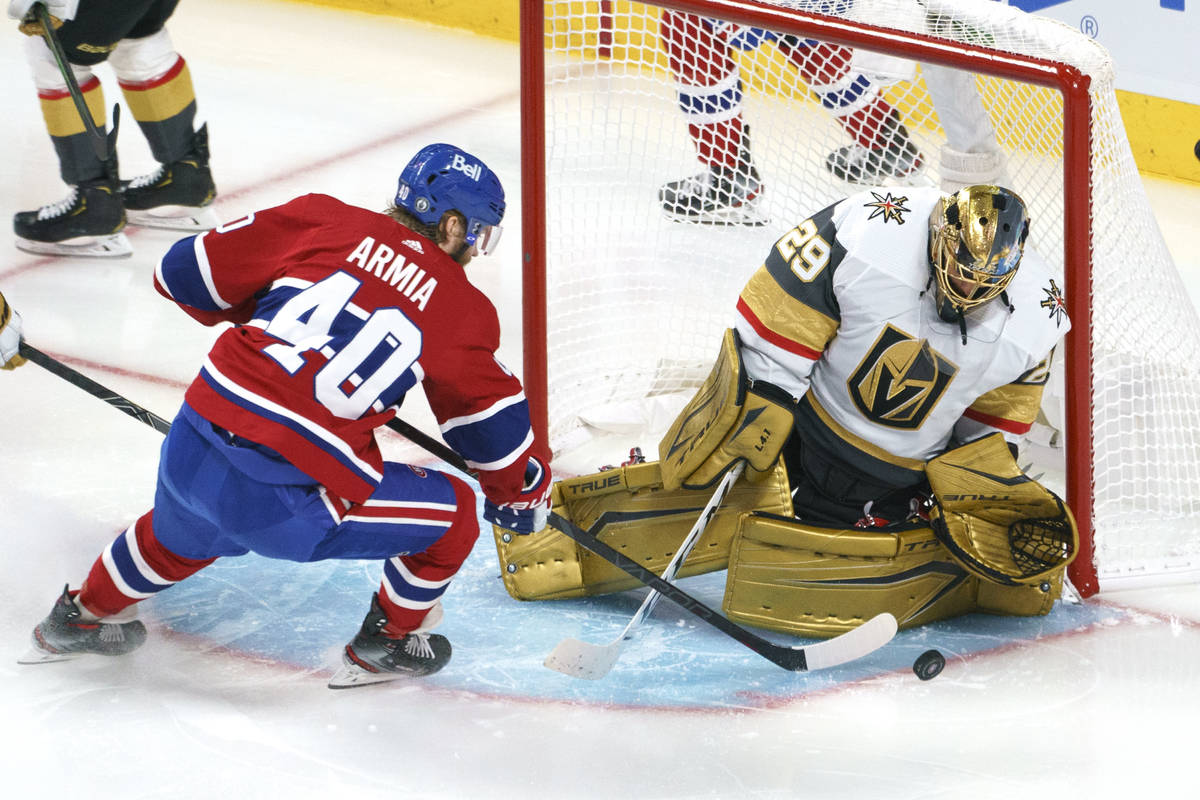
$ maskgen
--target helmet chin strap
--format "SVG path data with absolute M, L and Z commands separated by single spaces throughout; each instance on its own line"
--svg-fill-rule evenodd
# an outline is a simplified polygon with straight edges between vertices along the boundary
M 965 317 L 963 308 L 953 303 L 941 290 L 932 274 L 927 285 L 926 291 L 932 286 L 934 294 L 933 298 L 938 316 L 945 322 L 958 324 L 963 344 L 967 345 L 967 337 Z

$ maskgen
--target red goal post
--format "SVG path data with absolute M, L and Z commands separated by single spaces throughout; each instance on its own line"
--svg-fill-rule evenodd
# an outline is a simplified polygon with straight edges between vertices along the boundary
M 555 408 L 555 403 L 572 402 L 555 398 L 556 387 L 583 382 L 554 376 L 555 344 L 577 334 L 578 322 L 559 323 L 556 309 L 565 302 L 576 303 L 597 322 L 594 330 L 584 333 L 570 358 L 590 359 L 601 343 L 621 332 L 604 329 L 609 316 L 620 313 L 588 295 L 547 298 L 570 280 L 563 271 L 573 268 L 602 273 L 623 256 L 618 245 L 639 237 L 640 217 L 630 226 L 614 222 L 606 234 L 612 244 L 611 260 L 583 262 L 566 247 L 553 244 L 570 238 L 561 229 L 585 225 L 602 228 L 610 224 L 607 213 L 572 218 L 571 203 L 576 194 L 601 195 L 611 186 L 638 182 L 650 166 L 663 161 L 669 148 L 632 157 L 626 180 L 590 186 L 560 189 L 578 178 L 571 164 L 557 152 L 559 138 L 566 142 L 563 151 L 572 152 L 574 131 L 560 137 L 555 126 L 562 124 L 558 95 L 566 96 L 564 107 L 583 105 L 604 110 L 577 126 L 584 136 L 589 126 L 628 127 L 632 132 L 609 151 L 588 151 L 579 160 L 603 162 L 604 169 L 624 158 L 644 121 L 653 119 L 646 141 L 665 141 L 671 137 L 658 129 L 671 127 L 670 82 L 653 52 L 654 22 L 659 9 L 670 9 L 930 64 L 968 71 L 984 82 L 989 76 L 1019 87 L 1043 87 L 1062 99 L 1046 105 L 1053 124 L 1043 125 L 1035 114 L 1030 128 L 1048 127 L 1057 141 L 1044 149 L 1058 162 L 1058 177 L 1028 178 L 1051 198 L 1035 225 L 1058 229 L 1041 243 L 1061 253 L 1041 252 L 1061 265 L 1067 303 L 1073 327 L 1066 339 L 1062 370 L 1065 453 L 1061 475 L 1067 499 L 1081 528 L 1081 550 L 1070 574 L 1074 584 L 1085 597 L 1101 589 L 1096 550 L 1095 353 L 1093 274 L 1098 212 L 1095 141 L 1100 123 L 1111 129 L 1108 110 L 1098 122 L 1096 73 L 1051 52 L 1028 52 L 988 45 L 989 36 L 970 35 L 957 39 L 925 32 L 802 10 L 817 6 L 816 0 L 772 3 L 752 0 L 661 0 L 652 4 L 567 0 L 521 0 L 523 263 L 524 382 L 538 433 L 556 443 L 574 409 Z M 653 81 L 669 121 L 659 123 L 654 110 L 625 113 L 618 105 L 645 103 L 642 90 L 620 93 L 612 86 L 623 81 Z M 1200 562 L 1192 550 L 1156 573 L 1195 575 Z M 1120 181 L 1102 181 L 1106 192 L 1128 180 L 1125 154 L 1105 144 L 1104 162 L 1119 161 Z M 836 188 L 813 190 L 796 208 L 812 212 L 837 196 Z M 997 26 L 1008 25 L 1015 10 L 984 0 L 976 0 L 974 10 L 991 14 L 982 4 L 997 6 Z M 1027 94 L 1015 101 L 1006 95 L 988 99 L 997 106 L 1027 102 Z M 795 182 L 814 185 L 825 179 L 816 170 Z M 1159 262 L 1165 249 L 1151 242 L 1149 249 Z M 736 289 L 721 298 L 730 310 L 736 297 Z M 1193 420 L 1200 416 L 1193 402 L 1183 416 Z M 626 279 L 614 271 L 605 290 Z M 703 350 L 715 352 L 717 338 L 708 337 Z M 752 268 L 760 253 L 749 253 L 742 258 Z M 790 225 L 803 216 L 799 212 L 778 222 Z M 1136 563 L 1118 568 L 1123 573 L 1139 571 Z M 644 191 L 652 196 L 658 185 L 649 180 Z M 1120 506 L 1139 508 L 1143 502 L 1136 498 Z M 1139 231 L 1146 212 L 1139 207 L 1136 213 Z M 633 347 L 654 347 L 657 343 L 638 340 Z M 1109 73 L 1101 90 L 1113 93 Z M 636 383 L 614 374 L 614 384 Z M 1025 145 L 1010 135 L 1014 152 Z M 1051 29 L 1052 37 L 1074 33 L 1064 30 Z M 767 147 L 785 153 L 781 145 L 768 141 Z M 853 7 L 844 0 L 823 6 Z M 639 115 L 637 124 L 628 125 L 626 117 Z M 1138 202 L 1106 197 L 1103 202 Z M 1147 249 L 1139 240 L 1128 247 Z M 840 194 L 849 194 L 855 187 L 842 187 Z M 897 3 L 875 0 L 877 7 Z M 1071 39 L 1072 47 L 1089 47 Z M 774 87 L 761 94 L 780 94 Z M 1015 186 L 1024 197 L 1027 186 Z M 824 123 L 812 122 L 814 132 Z M 661 386 L 658 376 L 649 385 Z

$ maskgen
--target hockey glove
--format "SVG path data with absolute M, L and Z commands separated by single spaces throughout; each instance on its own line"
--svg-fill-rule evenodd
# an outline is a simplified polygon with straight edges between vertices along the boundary
M 552 485 L 550 469 L 536 457 L 531 456 L 526 467 L 523 489 L 517 499 L 509 503 L 497 504 L 485 497 L 483 518 L 496 526 L 524 535 L 531 534 L 541 530 L 546 526 L 551 506 L 550 496 Z
M 10 370 L 24 363 L 25 359 L 19 355 L 19 347 L 21 340 L 21 318 L 7 302 L 2 294 L 0 294 L 0 369 Z
M 32 12 L 32 7 L 37 0 L 10 0 L 8 7 L 8 16 L 21 22 L 18 29 L 23 33 L 30 36 L 39 36 L 44 35 L 41 24 Z M 39 0 L 45 7 L 50 16 L 51 23 L 56 30 L 66 21 L 72 20 L 76 16 L 79 0 Z

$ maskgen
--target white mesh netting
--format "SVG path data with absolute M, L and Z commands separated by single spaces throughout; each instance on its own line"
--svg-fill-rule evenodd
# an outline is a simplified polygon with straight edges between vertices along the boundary
M 1031 245 L 1060 270 L 1064 268 L 1063 96 L 1054 88 L 892 58 L 785 33 L 766 37 L 645 3 L 545 2 L 547 404 L 552 447 L 561 454 L 599 430 L 660 430 L 709 370 L 740 290 L 779 235 L 813 212 L 859 188 L 833 172 L 869 150 L 860 181 L 894 186 L 946 183 L 955 168 L 944 146 L 1003 165 L 996 177 L 1024 197 L 1033 219 Z M 784 0 L 765 4 L 991 49 L 1000 65 L 1006 52 L 1072 65 L 1091 80 L 1091 176 L 1073 175 L 1071 202 L 1091 202 L 1091 348 L 1094 376 L 1091 431 L 1064 417 L 1061 369 L 1049 388 L 1045 416 L 1068 437 L 1090 437 L 1094 450 L 1093 494 L 1095 560 L 1103 587 L 1129 577 L 1200 576 L 1200 326 L 1153 218 L 1120 121 L 1110 57 L 1099 45 L 1063 24 L 987 0 Z M 737 191 L 752 192 L 761 179 L 751 216 L 762 226 L 690 224 L 664 214 L 659 189 L 670 182 L 709 172 L 708 163 L 729 170 Z M 1036 455 L 1050 485 L 1063 480 L 1062 456 L 1047 450 Z

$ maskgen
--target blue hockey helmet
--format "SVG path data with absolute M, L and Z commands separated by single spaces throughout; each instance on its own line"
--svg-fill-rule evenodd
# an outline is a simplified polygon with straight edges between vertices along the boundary
M 485 255 L 494 251 L 499 240 L 505 207 L 504 191 L 498 177 L 478 158 L 455 146 L 443 143 L 435 143 L 422 148 L 403 169 L 399 178 L 394 204 L 406 210 L 425 225 L 437 225 L 445 212 L 455 210 L 467 218 L 467 244 Z

